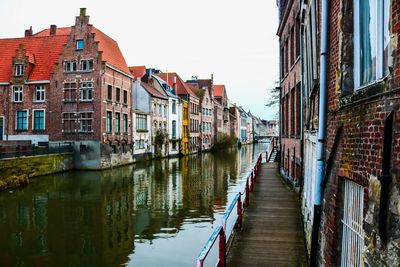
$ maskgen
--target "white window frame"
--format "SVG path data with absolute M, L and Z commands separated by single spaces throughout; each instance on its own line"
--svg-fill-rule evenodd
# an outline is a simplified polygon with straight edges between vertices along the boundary
M 68 61 L 64 61 L 64 72 L 69 73 L 78 71 L 77 70 L 77 62 L 74 60 L 66 60 Z
M 35 87 L 35 91 L 34 102 L 45 102 L 46 97 L 45 94 L 45 86 L 43 85 L 38 85 L 36 86 Z M 42 97 L 43 95 L 43 99 L 39 99 L 37 98 L 38 94 L 39 92 Z
M 32 109 L 32 130 L 35 131 L 42 131 L 46 130 L 46 110 L 44 109 Z M 43 129 L 37 129 L 33 128 L 35 127 L 35 111 L 43 111 Z
M 24 97 L 23 92 L 24 86 L 20 85 L 16 86 L 13 86 L 12 89 L 12 98 L 13 102 L 19 103 L 23 102 Z M 18 93 L 20 95 L 20 99 L 16 99 L 16 93 Z M 16 89 L 21 89 L 17 91 L 19 92 L 16 92 Z
M 24 72 L 24 65 L 22 64 L 15 64 L 15 76 L 23 76 Z
M 29 110 L 27 109 L 23 109 L 21 110 L 16 110 L 15 117 L 15 130 L 18 131 L 28 131 L 29 129 Z M 25 111 L 26 113 L 27 121 L 27 125 L 26 129 L 18 129 L 18 111 Z
M 113 114 L 112 110 L 108 110 L 107 108 L 106 113 L 106 133 L 111 134 L 113 130 Z M 108 112 L 111 114 L 111 118 L 109 126 L 111 127 L 108 127 L 108 115 L 107 117 Z M 108 129 L 109 128 L 111 129 Z
M 387 0 L 381 0 L 377 1 L 377 5 L 376 12 L 378 23 L 376 23 L 376 32 L 377 36 L 376 45 L 376 52 L 375 50 L 377 56 L 376 61 L 376 76 L 375 80 L 365 84 L 361 84 L 361 56 L 360 21 L 360 1 L 364 0 L 354 0 L 353 4 L 354 8 L 354 12 L 353 16 L 354 22 L 354 86 L 355 91 L 362 89 L 370 85 L 381 81 L 385 77 L 383 68 L 384 56 L 383 46 L 384 32 L 384 2 Z
M 93 59 L 83 59 L 81 60 L 80 61 L 80 71 L 85 72 L 90 72 L 94 70 Z M 91 69 L 90 66 L 90 61 L 91 63 Z M 85 65 L 85 69 L 84 67 Z
M 91 111 L 87 111 L 83 112 L 78 113 L 80 114 L 79 119 L 79 131 L 83 133 L 89 133 L 93 132 L 93 123 L 94 118 L 93 113 L 95 112 Z M 92 122 L 91 125 L 91 130 L 83 130 L 83 129 L 82 125 L 83 127 L 82 121 L 90 121 Z M 91 114 L 91 118 L 82 118 L 82 114 Z
M 88 102 L 93 101 L 94 98 L 93 97 L 94 88 L 93 81 L 82 81 L 80 84 L 80 101 L 83 102 Z M 89 91 L 90 93 L 91 98 L 89 98 Z M 84 93 L 86 90 L 86 95 Z M 90 85 L 92 86 L 87 86 Z M 85 95 L 85 97 L 83 96 Z

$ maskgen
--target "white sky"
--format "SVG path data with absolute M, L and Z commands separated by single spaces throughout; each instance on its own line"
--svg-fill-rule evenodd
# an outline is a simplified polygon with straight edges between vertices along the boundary
M 237 103 L 261 118 L 273 119 L 276 112 L 265 107 L 268 91 L 273 86 L 279 75 L 278 41 L 276 33 L 278 23 L 276 1 L 272 0 L 133 0 L 121 0 L 103 1 L 97 0 L 68 1 L 46 0 L 0 0 L 0 38 L 22 37 L 25 29 L 32 25 L 34 33 L 55 24 L 60 27 L 73 25 L 80 7 L 86 7 L 91 23 L 117 41 L 129 66 L 139 65 L 177 72 L 185 80 L 196 74 L 200 78 L 209 78 L 213 72 L 215 84 L 226 84 L 231 103 Z

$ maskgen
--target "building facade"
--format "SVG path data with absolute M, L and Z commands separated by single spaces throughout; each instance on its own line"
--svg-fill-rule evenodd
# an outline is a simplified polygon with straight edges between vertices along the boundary
M 300 139 L 301 131 L 301 112 L 300 97 L 301 93 L 300 66 L 300 23 L 299 16 L 300 6 L 299 1 L 290 0 L 286 1 L 280 1 L 280 21 L 277 33 L 279 37 L 280 47 L 280 86 L 281 90 L 280 95 L 280 119 L 283 123 L 281 126 L 281 150 L 281 174 L 297 186 L 301 184 L 302 175 L 301 171 L 302 167 L 301 143 Z

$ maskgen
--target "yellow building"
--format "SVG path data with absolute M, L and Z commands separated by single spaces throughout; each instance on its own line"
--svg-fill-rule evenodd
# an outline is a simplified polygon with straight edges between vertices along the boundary
M 188 105 L 188 101 L 182 99 L 182 115 L 183 113 L 182 120 L 182 134 L 181 149 L 181 153 L 184 155 L 188 155 L 189 153 L 189 138 L 188 140 L 189 134 L 189 120 Z

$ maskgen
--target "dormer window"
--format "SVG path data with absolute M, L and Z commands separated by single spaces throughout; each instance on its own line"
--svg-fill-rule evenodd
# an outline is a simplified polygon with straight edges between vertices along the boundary
M 81 71 L 89 71 L 93 70 L 93 60 L 81 60 Z
M 24 67 L 23 64 L 16 64 L 15 67 L 15 76 L 22 76 L 23 74 Z
M 65 61 L 64 64 L 64 71 L 67 72 L 73 72 L 77 70 L 77 65 L 75 61 Z
M 76 48 L 77 50 L 81 50 L 84 49 L 84 41 L 82 40 L 77 40 L 76 43 Z

